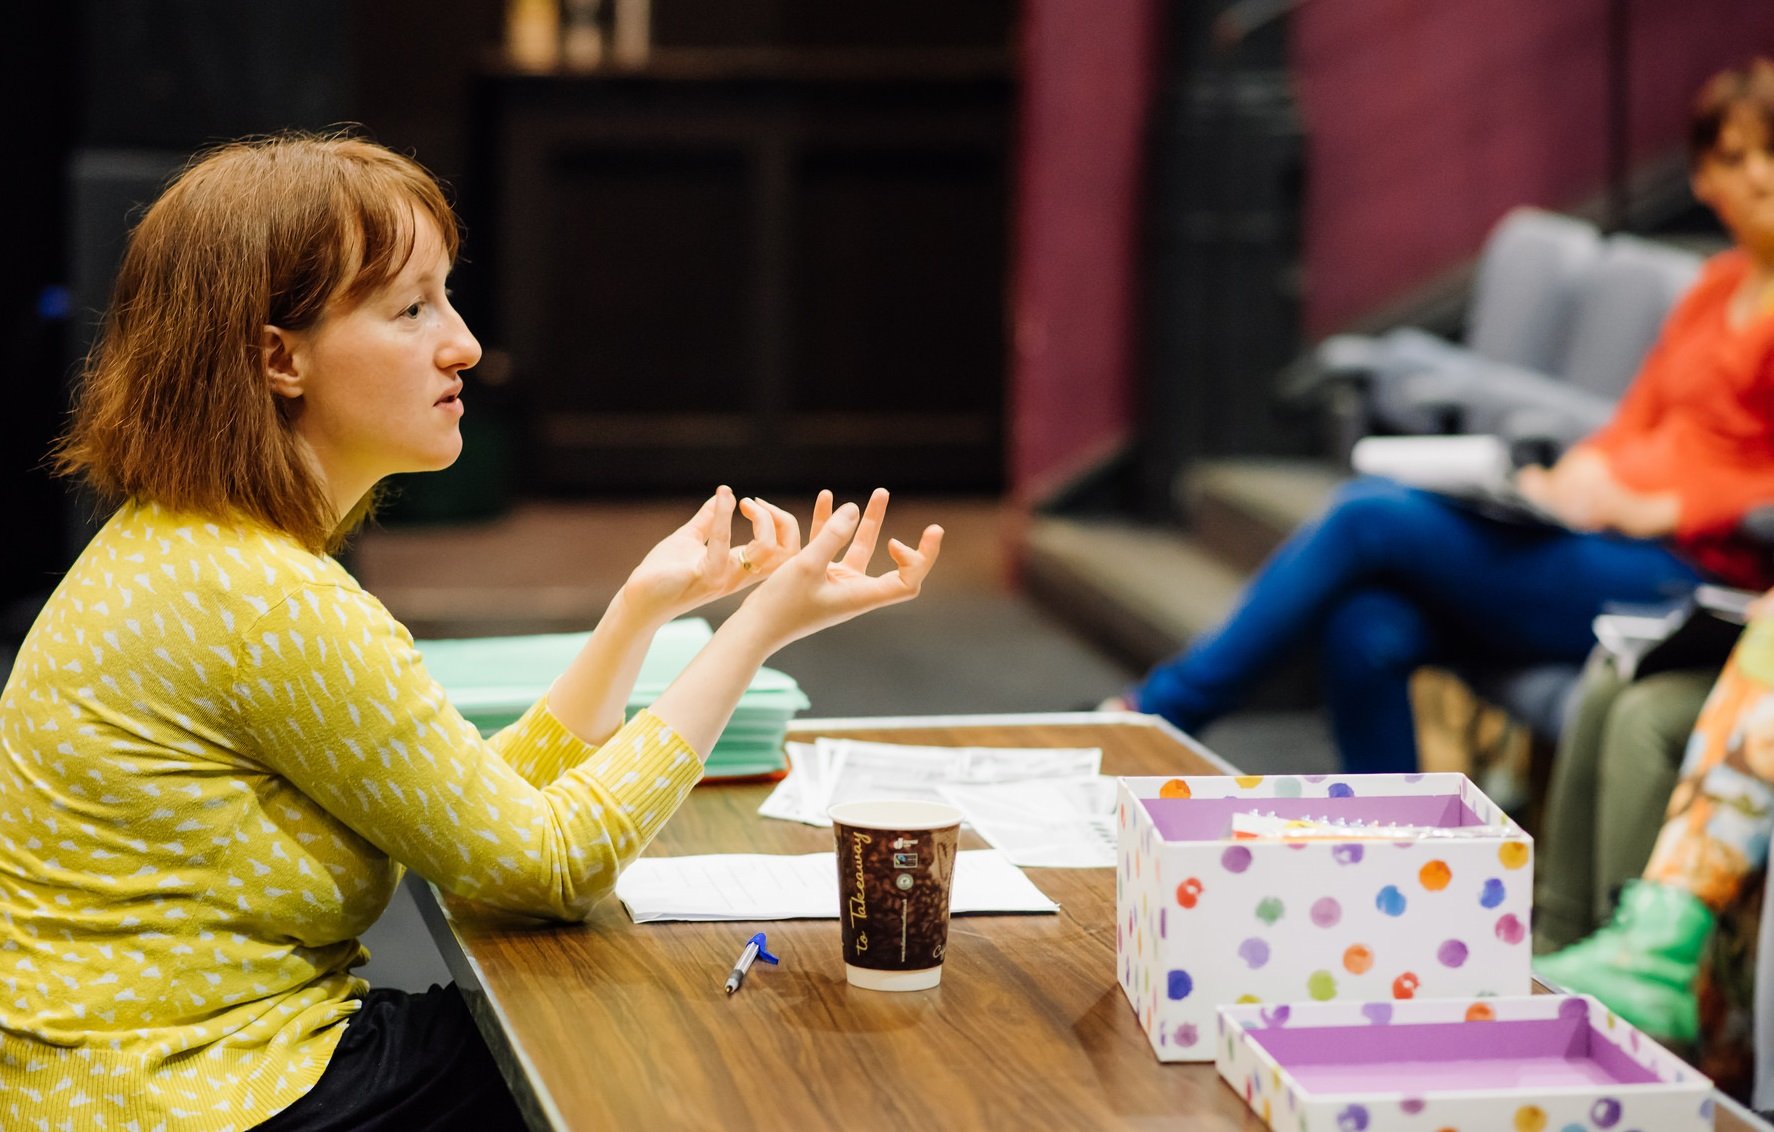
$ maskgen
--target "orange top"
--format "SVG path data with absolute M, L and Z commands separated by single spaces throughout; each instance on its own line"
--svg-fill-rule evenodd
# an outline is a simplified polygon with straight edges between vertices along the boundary
M 1730 584 L 1760 589 L 1774 583 L 1774 551 L 1745 542 L 1737 533 L 1738 524 L 1749 509 L 1774 502 L 1774 315 L 1763 313 L 1741 327 L 1730 326 L 1727 306 L 1752 266 L 1747 256 L 1735 249 L 1709 259 L 1694 286 L 1673 309 L 1655 345 L 1609 423 L 1582 443 L 1603 455 L 1618 480 L 1628 488 L 1646 492 L 1674 491 L 1680 497 L 1675 547 L 1698 566 Z

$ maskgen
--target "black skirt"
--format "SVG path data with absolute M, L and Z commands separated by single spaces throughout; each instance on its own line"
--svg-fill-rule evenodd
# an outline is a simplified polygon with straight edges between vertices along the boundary
M 393 989 L 371 989 L 351 1019 L 323 1074 L 308 1093 L 257 1127 L 253 1132 L 414 1132 L 455 1129 L 471 1132 L 518 1132 L 526 1126 L 458 991 L 453 984 L 416 995 Z

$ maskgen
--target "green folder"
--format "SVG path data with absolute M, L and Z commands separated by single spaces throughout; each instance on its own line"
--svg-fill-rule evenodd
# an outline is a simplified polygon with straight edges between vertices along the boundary
M 458 710 L 486 736 L 515 721 L 537 700 L 583 646 L 589 632 L 417 641 L 426 666 Z M 707 761 L 706 777 L 736 777 L 775 773 L 786 768 L 782 738 L 792 717 L 810 704 L 792 677 L 773 669 L 760 667 Z M 626 707 L 630 717 L 655 700 L 712 636 L 712 629 L 703 618 L 685 618 L 668 624 L 655 634 Z

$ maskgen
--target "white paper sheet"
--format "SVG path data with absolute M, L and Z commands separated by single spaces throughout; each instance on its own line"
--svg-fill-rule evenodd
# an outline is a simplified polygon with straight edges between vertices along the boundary
M 803 855 L 730 854 L 670 857 L 643 857 L 631 863 L 618 879 L 615 891 L 636 923 L 667 921 L 755 921 L 803 918 L 837 919 L 839 899 L 835 852 Z M 1014 864 L 996 850 L 975 850 L 958 852 L 951 901 L 951 914 L 988 913 L 1050 913 L 1059 910 Z
M 924 746 L 823 738 L 812 744 L 787 744 L 791 771 L 759 808 L 760 815 L 825 827 L 830 825 L 826 810 L 839 802 L 893 798 L 941 801 L 940 786 L 1018 782 L 1039 779 L 1076 779 L 1100 774 L 1101 752 L 1098 748 L 1013 748 Z
M 1115 867 L 1117 860 L 1117 836 L 1115 827 L 1116 779 L 1104 775 L 1069 779 L 1047 779 L 985 785 L 945 785 L 938 788 L 942 798 L 961 809 L 967 822 L 989 843 L 1019 866 L 1069 868 Z
M 1509 482 L 1513 467 L 1508 445 L 1497 435 L 1365 436 L 1354 445 L 1350 455 L 1353 468 L 1364 475 L 1382 476 L 1431 491 L 1457 491 L 1476 488 L 1498 488 Z

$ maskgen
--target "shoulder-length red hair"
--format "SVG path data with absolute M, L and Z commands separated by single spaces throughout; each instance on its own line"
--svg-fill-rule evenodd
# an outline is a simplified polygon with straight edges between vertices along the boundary
M 369 498 L 342 520 L 335 515 L 294 431 L 286 400 L 273 394 L 261 346 L 264 326 L 303 329 L 314 325 L 332 303 L 349 307 L 398 275 L 412 252 L 416 214 L 432 218 L 453 262 L 460 242 L 455 216 L 436 179 L 415 161 L 357 136 L 289 134 L 229 143 L 197 156 L 151 206 L 130 235 L 99 337 L 86 362 L 71 426 L 52 454 L 59 471 L 82 476 L 109 501 L 129 499 L 222 517 L 245 516 L 286 533 L 316 554 L 335 549 L 370 510 Z

